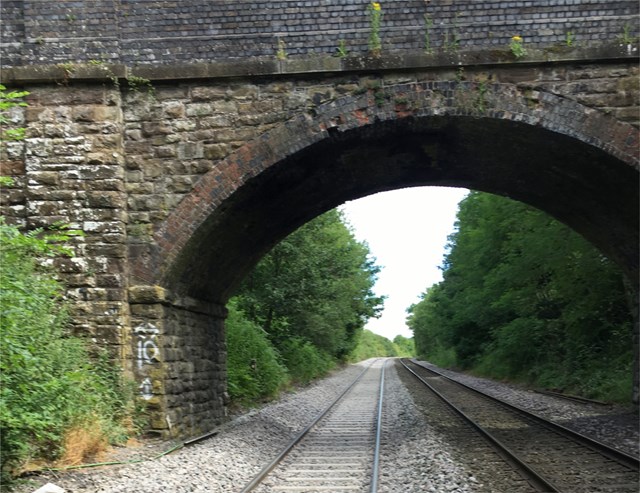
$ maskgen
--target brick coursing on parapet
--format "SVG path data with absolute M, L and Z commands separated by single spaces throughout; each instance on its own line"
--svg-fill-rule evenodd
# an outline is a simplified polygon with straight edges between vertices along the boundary
M 153 0 L 64 0 L 53 2 L 38 0 L 4 0 L 0 6 L 2 21 L 0 52 L 3 66 L 76 62 L 93 60 L 115 63 L 166 63 L 225 60 L 235 58 L 275 56 L 281 39 L 287 56 L 334 54 L 342 39 L 350 53 L 361 54 L 368 51 L 369 20 L 367 14 L 367 0 L 300 1 L 284 0 L 260 3 L 246 0 Z M 540 47 L 569 42 L 588 45 L 614 41 L 628 35 L 636 34 L 639 6 L 636 0 L 539 0 L 535 1 L 421 0 L 382 1 L 383 15 L 381 34 L 383 50 L 388 53 L 406 50 L 424 50 L 426 36 L 432 49 L 468 49 L 506 46 L 513 35 L 522 35 L 527 45 Z

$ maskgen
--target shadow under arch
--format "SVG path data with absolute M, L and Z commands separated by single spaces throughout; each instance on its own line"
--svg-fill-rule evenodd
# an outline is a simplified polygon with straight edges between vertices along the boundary
M 622 266 L 630 280 L 636 283 L 638 271 L 638 174 L 637 155 L 638 132 L 636 128 L 572 101 L 546 93 L 523 90 L 511 84 L 493 84 L 480 93 L 473 83 L 453 83 L 449 81 L 397 85 L 388 88 L 383 105 L 373 93 L 347 96 L 317 108 L 314 115 L 300 115 L 242 147 L 206 174 L 154 235 L 158 246 L 154 263 L 160 267 L 155 281 L 175 292 L 206 301 L 224 304 L 242 278 L 273 245 L 310 219 L 347 201 L 380 191 L 427 185 L 462 187 L 508 196 L 543 210 L 576 230 Z

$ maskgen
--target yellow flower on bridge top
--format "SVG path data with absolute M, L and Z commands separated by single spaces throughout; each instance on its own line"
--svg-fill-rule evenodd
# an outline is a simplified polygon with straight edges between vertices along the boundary
M 371 5 L 372 5 L 372 9 L 376 11 L 380 11 L 381 10 L 381 6 L 379 2 L 372 2 Z

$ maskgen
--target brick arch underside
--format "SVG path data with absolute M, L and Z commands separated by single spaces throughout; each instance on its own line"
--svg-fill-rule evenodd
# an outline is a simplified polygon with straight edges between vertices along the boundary
M 224 304 L 242 278 L 269 249 L 302 224 L 345 201 L 386 190 L 425 185 L 463 187 L 499 194 L 533 205 L 569 225 L 618 262 L 635 283 L 638 273 L 638 200 L 637 129 L 568 100 L 507 85 L 493 85 L 480 97 L 476 85 L 445 82 L 394 87 L 383 105 L 372 93 L 348 97 L 317 108 L 315 115 L 301 115 L 244 146 L 205 175 L 157 232 L 156 281 L 173 291 L 203 300 Z

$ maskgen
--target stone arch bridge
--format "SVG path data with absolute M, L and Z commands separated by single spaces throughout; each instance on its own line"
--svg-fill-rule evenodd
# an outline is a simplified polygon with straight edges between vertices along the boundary
M 219 24 L 218 32 L 175 34 L 170 25 L 199 26 L 189 9 L 200 2 L 164 2 L 144 16 L 133 2 L 85 1 L 79 11 L 68 1 L 48 12 L 47 3 L 6 1 L 2 7 L 10 19 L 1 47 L 8 64 L 2 68 L 2 84 L 30 91 L 27 107 L 14 109 L 11 118 L 26 129 L 26 140 L 2 144 L 2 174 L 15 177 L 15 185 L 2 191 L 2 212 L 11 221 L 30 229 L 62 220 L 84 230 L 87 236 L 74 239 L 74 257 L 55 260 L 67 283 L 75 331 L 110 349 L 136 381 L 152 412 L 151 428 L 165 435 L 184 436 L 206 431 L 224 418 L 226 400 L 224 328 L 225 303 L 241 279 L 271 247 L 306 221 L 348 200 L 385 190 L 421 185 L 460 186 L 509 196 L 544 210 L 578 231 L 624 268 L 633 298 L 637 299 L 638 259 L 638 48 L 629 34 L 628 22 L 638 18 L 635 2 L 579 2 L 579 20 L 564 2 L 541 2 L 536 11 L 528 2 L 462 2 L 473 12 L 473 5 L 486 7 L 472 14 L 459 15 L 449 2 L 389 2 L 389 51 L 375 57 L 366 54 L 366 20 L 343 28 L 355 51 L 341 58 L 312 51 L 327 49 L 325 37 L 301 28 L 311 8 L 306 2 L 278 2 L 282 7 L 251 14 L 248 2 L 221 2 L 221 12 L 205 11 L 204 17 Z M 507 32 L 525 26 L 534 32 L 526 57 L 517 59 L 509 49 Z M 417 31 L 424 42 L 432 24 L 416 27 L 415 17 L 444 15 L 427 53 L 416 44 Z M 314 13 L 339 32 L 332 7 L 320 5 Z M 274 53 L 271 41 L 283 38 L 298 56 Z M 164 25 L 164 36 L 132 32 L 144 20 L 152 33 Z M 260 22 L 268 22 L 260 34 L 241 31 Z M 567 36 L 567 25 L 582 42 L 576 47 Z M 231 28 L 232 3 L 240 20 Z M 203 54 L 202 43 L 219 47 Z M 334 2 L 347 8 L 356 2 Z

